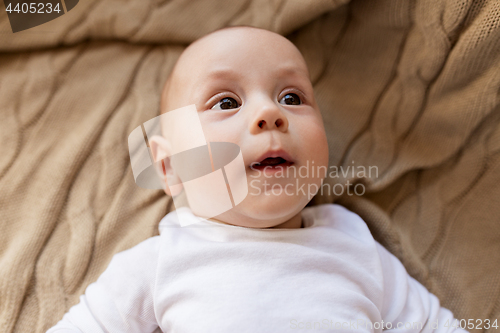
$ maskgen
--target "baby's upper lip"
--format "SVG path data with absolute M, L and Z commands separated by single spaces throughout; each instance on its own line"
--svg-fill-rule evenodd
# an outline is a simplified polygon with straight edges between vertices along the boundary
M 251 164 L 257 164 L 261 162 L 267 158 L 281 158 L 287 161 L 288 162 L 293 163 L 292 157 L 283 149 L 277 149 L 273 150 L 269 150 L 263 154 Z

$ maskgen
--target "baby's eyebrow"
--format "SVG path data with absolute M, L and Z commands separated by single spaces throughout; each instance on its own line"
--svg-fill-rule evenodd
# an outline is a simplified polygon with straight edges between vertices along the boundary
M 206 76 L 210 79 L 222 79 L 220 78 L 234 79 L 240 76 L 239 73 L 231 68 L 218 68 L 211 70 Z
M 278 69 L 280 75 L 303 75 L 308 76 L 308 72 L 302 68 L 298 66 L 292 65 L 287 64 L 287 65 L 280 66 Z
M 207 73 L 207 77 L 210 79 L 229 79 L 231 80 L 236 79 L 241 76 L 240 73 L 232 68 L 216 68 Z M 308 76 L 307 70 L 305 70 L 299 66 L 291 64 L 284 64 L 286 65 L 279 66 L 277 70 L 280 76 L 293 75 L 303 75 Z

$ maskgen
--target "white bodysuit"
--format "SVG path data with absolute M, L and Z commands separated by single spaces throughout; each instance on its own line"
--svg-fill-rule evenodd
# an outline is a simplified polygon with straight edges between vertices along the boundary
M 182 208 L 165 216 L 160 223 L 160 235 L 150 238 L 130 249 L 115 255 L 106 270 L 95 283 L 89 285 L 79 304 L 73 306 L 60 322 L 46 333 L 81 332 L 87 333 L 114 332 L 146 333 L 151 332 L 180 333 L 269 333 L 314 331 L 377 332 L 390 328 L 407 332 L 466 332 L 451 326 L 455 325 L 451 311 L 441 307 L 438 299 L 419 283 L 408 275 L 400 261 L 374 240 L 364 221 L 357 215 L 338 205 L 328 204 L 304 209 L 302 213 L 305 228 L 298 229 L 252 229 L 203 220 L 194 216 L 188 208 Z M 197 222 L 185 227 L 179 225 L 177 214 L 182 214 L 182 218 Z

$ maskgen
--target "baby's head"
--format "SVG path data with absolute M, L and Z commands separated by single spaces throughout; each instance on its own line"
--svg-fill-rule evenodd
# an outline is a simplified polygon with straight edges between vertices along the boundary
M 216 31 L 194 42 L 181 55 L 163 89 L 161 104 L 161 113 L 194 104 L 198 112 L 205 137 L 208 142 L 229 142 L 237 144 L 241 149 L 246 169 L 249 192 L 244 200 L 230 210 L 214 218 L 218 221 L 239 226 L 257 228 L 282 227 L 291 228 L 300 226 L 300 213 L 321 185 L 326 173 L 328 158 L 327 140 L 320 112 L 315 100 L 307 66 L 299 50 L 287 39 L 275 33 L 251 27 L 232 27 Z M 165 141 L 151 138 L 151 148 L 154 156 L 161 149 Z

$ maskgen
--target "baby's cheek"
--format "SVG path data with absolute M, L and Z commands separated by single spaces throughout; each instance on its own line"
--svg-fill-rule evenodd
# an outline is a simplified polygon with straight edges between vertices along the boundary
M 218 125 L 210 124 L 202 124 L 203 131 L 207 142 L 229 142 L 233 143 L 238 144 L 238 138 L 237 134 L 232 128 Z
M 326 135 L 323 126 L 312 126 L 306 135 L 305 132 L 303 137 L 304 141 L 307 137 L 307 145 L 306 149 L 310 158 L 315 161 L 316 165 L 326 165 L 328 162 L 328 145 Z
M 206 136 L 207 138 L 207 142 L 226 142 L 233 143 L 239 146 L 240 146 L 238 138 L 231 135 L 227 133 L 223 133 L 217 132 L 216 133 L 210 134 Z

